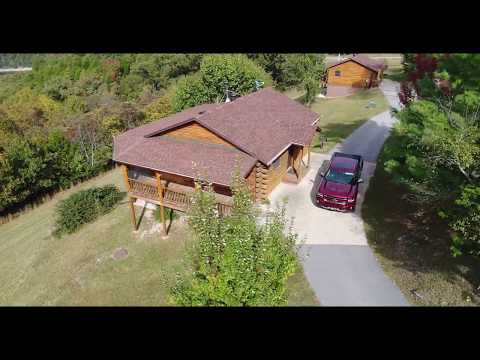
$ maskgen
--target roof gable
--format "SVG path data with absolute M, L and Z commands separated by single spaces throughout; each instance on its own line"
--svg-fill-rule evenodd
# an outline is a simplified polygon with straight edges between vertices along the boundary
M 223 145 L 231 147 L 236 147 L 235 145 L 205 127 L 195 120 L 190 121 L 190 122 L 180 125 L 174 127 L 164 131 L 154 136 L 167 136 L 171 137 L 195 140 Z M 146 135 L 146 137 L 152 137 L 147 135 Z
M 266 88 L 242 97 L 234 101 L 222 104 L 208 115 L 201 119 L 201 123 L 213 129 L 225 138 L 229 139 L 240 148 L 248 150 L 248 153 L 256 157 L 265 164 L 269 164 L 277 157 L 279 152 L 291 144 L 307 145 L 315 135 L 315 128 L 313 124 L 318 118 L 318 114 L 297 102 L 270 88 Z
M 364 55 L 357 55 L 334 63 L 327 66 L 327 69 L 329 69 L 345 63 L 351 61 L 356 63 L 372 71 L 377 72 L 381 70 L 385 67 L 384 63 L 370 58 Z

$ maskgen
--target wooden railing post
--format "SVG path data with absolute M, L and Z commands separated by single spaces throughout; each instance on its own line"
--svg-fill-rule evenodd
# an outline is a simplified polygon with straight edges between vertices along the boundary
M 135 212 L 134 206 L 135 198 L 129 196 L 129 205 L 130 205 L 132 221 L 134 228 L 135 232 L 138 229 Z
M 137 226 L 135 210 L 134 206 L 135 198 L 130 195 L 131 188 L 130 185 L 128 178 L 128 168 L 126 165 L 122 164 L 122 169 L 124 177 L 125 185 L 127 190 L 128 196 L 129 205 L 131 210 L 131 217 L 135 232 L 136 231 L 138 227 Z
M 123 164 L 121 167 L 122 167 L 122 171 L 124 176 L 125 185 L 128 193 L 129 191 L 130 193 L 130 185 L 128 179 L 128 170 L 127 166 Z
M 165 235 L 167 235 L 166 223 L 165 218 L 164 210 L 163 195 L 163 191 L 161 183 L 161 175 L 157 172 L 156 172 L 157 188 L 159 198 L 160 206 L 160 212 L 161 220 L 163 224 L 163 230 Z

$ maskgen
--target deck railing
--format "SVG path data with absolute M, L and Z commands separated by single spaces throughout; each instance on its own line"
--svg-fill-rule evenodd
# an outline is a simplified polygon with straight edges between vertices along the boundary
M 143 182 L 131 179 L 128 179 L 129 186 L 131 195 L 153 200 L 156 201 L 160 201 L 160 198 L 158 192 L 157 186 Z
M 128 182 L 131 195 L 156 204 L 161 204 L 163 200 L 163 205 L 166 207 L 181 211 L 187 211 L 191 204 L 194 189 L 186 186 L 175 184 L 167 184 L 162 180 L 162 186 L 163 194 L 159 194 L 158 187 L 154 183 L 154 179 L 149 183 L 128 178 Z M 230 214 L 232 206 L 231 198 L 223 195 L 216 195 L 217 206 L 219 213 L 225 216 Z M 163 199 L 160 196 L 163 195 Z

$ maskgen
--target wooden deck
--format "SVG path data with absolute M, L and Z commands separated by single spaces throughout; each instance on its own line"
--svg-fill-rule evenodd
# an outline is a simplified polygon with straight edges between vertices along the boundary
M 129 190 L 128 192 L 130 196 L 137 198 L 159 205 L 163 202 L 163 206 L 181 211 L 187 211 L 190 205 L 193 194 L 195 190 L 194 188 L 161 180 L 163 194 L 159 194 L 158 187 L 155 179 L 151 178 L 143 177 L 140 179 L 134 179 L 128 178 Z M 230 214 L 233 205 L 233 201 L 231 197 L 219 194 L 215 194 L 218 210 L 222 215 L 226 215 Z

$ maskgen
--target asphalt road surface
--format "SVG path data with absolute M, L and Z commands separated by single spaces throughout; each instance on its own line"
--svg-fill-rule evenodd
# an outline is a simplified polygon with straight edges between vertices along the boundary
M 324 161 L 329 159 L 331 154 L 311 154 L 311 168 L 300 184 L 295 185 L 282 183 L 270 195 L 271 204 L 287 199 L 287 215 L 294 218 L 294 228 L 304 242 L 300 251 L 306 276 L 322 305 L 327 306 L 409 306 L 408 302 L 395 284 L 383 272 L 367 242 L 362 219 L 360 215 L 365 192 L 375 169 L 375 163 L 384 142 L 395 120 L 391 117 L 390 112 L 386 111 L 373 117 L 354 132 L 342 143 L 332 150 L 360 154 L 365 160 L 363 175 L 364 183 L 360 185 L 357 207 L 355 213 L 341 213 L 318 208 L 314 203 L 314 197 L 320 181 L 318 172 Z M 398 84 L 389 80 L 384 80 L 380 87 L 391 105 L 398 108 Z

